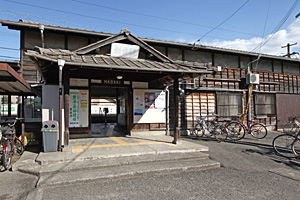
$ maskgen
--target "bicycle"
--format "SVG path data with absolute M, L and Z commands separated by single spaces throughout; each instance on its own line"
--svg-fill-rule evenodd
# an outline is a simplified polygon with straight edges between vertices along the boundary
M 2 136 L 1 140 L 2 152 L 2 156 L 1 161 L 2 159 L 2 164 L 5 170 L 8 170 L 11 164 L 12 158 L 12 156 L 16 154 L 18 155 L 22 155 L 25 149 L 25 146 L 21 140 L 16 136 L 15 125 L 18 119 L 19 120 L 22 118 L 16 118 L 12 123 L 8 123 L 6 122 L 1 124 L 1 128 Z
M 268 132 L 266 124 L 253 120 L 249 120 L 247 124 L 241 122 L 243 121 L 239 120 L 234 120 L 236 121 L 232 121 L 226 124 L 226 128 L 228 129 L 228 136 L 231 140 L 236 141 L 237 141 L 244 138 L 245 136 L 245 132 L 252 135 L 253 137 L 258 139 L 262 139 L 266 137 Z
M 205 122 L 205 117 L 200 116 L 198 118 L 197 116 L 197 121 L 196 125 L 192 128 L 191 133 L 191 135 L 196 135 L 197 137 L 201 137 L 205 135 L 205 133 L 206 129 L 209 133 L 209 137 L 214 137 L 218 142 L 225 141 L 227 138 L 228 132 L 225 126 L 223 125 L 218 124 L 217 118 L 216 118 L 212 121 Z M 208 116 L 207 116 L 206 117 L 210 117 Z
M 278 155 L 288 158 L 300 158 L 300 131 L 299 129 L 296 135 L 288 134 L 283 134 L 279 135 L 273 139 L 272 145 L 274 150 Z
M 287 134 L 296 134 L 296 133 L 300 128 L 300 122 L 296 119 L 300 116 L 293 116 L 295 117 L 290 117 L 288 118 L 289 122 L 286 123 L 283 127 L 283 132 Z

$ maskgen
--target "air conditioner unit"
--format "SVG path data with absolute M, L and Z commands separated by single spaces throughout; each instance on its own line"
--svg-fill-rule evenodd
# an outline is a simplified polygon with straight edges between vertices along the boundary
M 259 84 L 259 74 L 253 74 L 249 73 L 251 74 L 247 74 L 246 79 L 246 84 Z

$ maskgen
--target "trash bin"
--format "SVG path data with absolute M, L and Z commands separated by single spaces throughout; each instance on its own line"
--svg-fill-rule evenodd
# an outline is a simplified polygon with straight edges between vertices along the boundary
M 45 121 L 44 123 L 43 121 L 41 132 L 42 130 L 43 136 L 43 142 L 44 152 L 56 152 L 58 148 L 58 139 L 59 129 L 59 125 L 57 121 Z

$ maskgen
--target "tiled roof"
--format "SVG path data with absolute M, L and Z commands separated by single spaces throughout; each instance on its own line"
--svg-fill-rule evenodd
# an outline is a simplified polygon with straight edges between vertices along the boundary
M 83 66 L 88 66 L 102 68 L 118 69 L 140 71 L 166 72 L 183 73 L 210 73 L 213 71 L 206 69 L 210 66 L 205 66 L 199 63 L 186 63 L 182 62 L 177 64 L 167 63 L 161 62 L 142 59 L 138 59 L 120 58 L 113 57 L 100 55 L 78 55 L 74 52 L 68 50 L 54 49 L 36 48 L 36 51 L 28 50 L 26 54 L 32 57 L 36 57 L 40 59 L 45 60 L 56 62 L 59 59 L 65 60 L 66 65 Z

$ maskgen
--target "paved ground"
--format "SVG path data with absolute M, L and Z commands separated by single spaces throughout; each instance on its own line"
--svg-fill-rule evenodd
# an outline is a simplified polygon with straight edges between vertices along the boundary
M 56 199 L 68 196 L 72 199 L 156 199 L 257 199 L 298 199 L 298 194 L 300 183 L 300 164 L 299 160 L 289 160 L 275 155 L 271 146 L 273 138 L 280 133 L 276 132 L 272 132 L 265 139 L 261 140 L 254 139 L 249 135 L 244 139 L 235 143 L 227 142 L 220 143 L 206 138 L 184 137 L 182 139 L 183 146 L 175 148 L 183 148 L 184 144 L 189 144 L 190 148 L 198 145 L 209 147 L 209 154 L 212 159 L 221 163 L 222 167 L 217 169 L 202 171 L 195 171 L 175 172 L 163 174 L 159 174 L 155 173 L 136 176 L 129 176 L 98 181 L 94 181 L 77 184 L 68 184 L 64 186 L 34 189 L 34 187 L 37 182 L 37 176 L 8 171 L 0 173 L 0 199 L 32 199 L 33 196 L 37 199 Z M 131 142 L 137 142 L 137 138 L 125 139 L 127 138 L 121 138 L 125 143 L 122 148 L 128 147 L 132 148 L 132 145 L 125 144 Z M 148 143 L 147 150 L 153 151 L 152 145 L 156 145 L 156 148 L 161 147 L 161 144 L 152 144 Z M 151 139 L 149 137 L 145 142 L 161 142 L 155 137 Z M 114 145 L 122 142 L 117 140 L 113 140 Z M 90 152 L 96 150 L 96 148 L 87 148 Z M 174 147 L 164 144 L 168 149 Z M 79 140 L 76 143 L 74 139 L 74 144 L 81 144 Z M 99 145 L 94 142 L 93 145 Z M 23 159 L 27 162 L 30 160 Z
M 155 173 L 136 176 L 131 176 L 90 182 L 78 184 L 66 185 L 63 187 L 55 187 L 40 189 L 35 192 L 40 199 L 56 199 L 62 196 L 67 196 L 72 199 L 137 199 L 229 199 L 233 200 L 248 199 L 273 199 L 277 200 L 288 199 L 299 199 L 299 190 L 300 182 L 295 175 L 300 170 L 300 165 L 298 160 L 289 160 L 280 157 L 274 154 L 271 144 L 274 137 L 281 133 L 273 132 L 266 138 L 262 140 L 255 140 L 249 135 L 241 141 L 235 143 L 225 142 L 219 143 L 209 139 L 204 138 L 203 139 L 186 137 L 181 140 L 208 146 L 210 149 L 209 153 L 211 158 L 220 162 L 223 167 L 214 169 L 202 171 L 184 171 L 160 174 Z
M 207 146 L 209 149 L 209 154 L 212 159 L 219 161 L 224 168 L 228 168 L 237 170 L 261 172 L 263 171 L 265 172 L 267 171 L 275 173 L 280 173 L 286 176 L 290 175 L 287 173 L 289 170 L 291 177 L 300 181 L 300 163 L 300 159 L 288 159 L 279 156 L 275 154 L 272 145 L 272 140 L 278 135 L 283 133 L 281 132 L 273 131 L 268 134 L 266 138 L 259 140 L 254 138 L 250 135 L 246 135 L 244 139 L 233 143 L 231 142 L 226 142 L 218 143 L 208 138 L 187 137 L 182 140 L 191 141 L 195 143 Z M 291 172 L 299 172 L 294 174 Z

